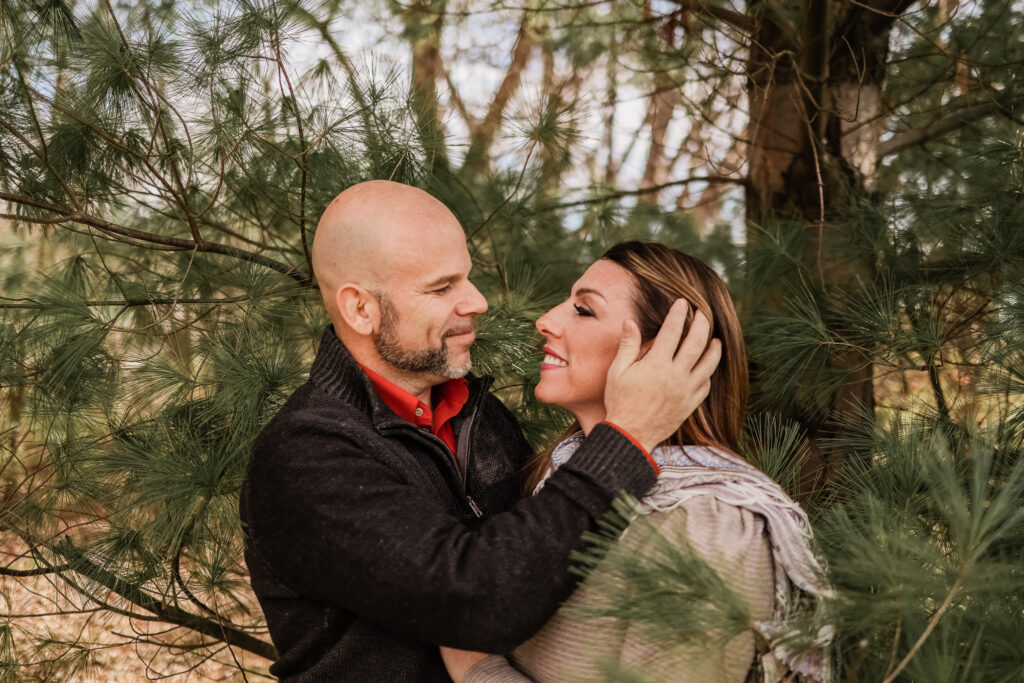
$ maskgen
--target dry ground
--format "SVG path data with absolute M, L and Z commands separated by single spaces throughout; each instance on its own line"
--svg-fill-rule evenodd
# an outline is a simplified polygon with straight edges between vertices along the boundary
M 13 653 L 19 665 L 15 672 L 0 665 L 0 681 L 70 681 L 86 683 L 126 682 L 160 680 L 181 683 L 188 681 L 266 681 L 267 660 L 236 649 L 232 652 L 223 647 L 211 656 L 208 650 L 199 651 L 191 649 L 202 638 L 184 629 L 168 629 L 168 625 L 147 619 L 148 613 L 138 610 L 138 617 L 115 614 L 98 608 L 75 594 L 61 580 L 46 576 L 28 578 L 0 577 L 0 659 L 10 662 Z M 179 646 L 175 648 L 153 645 L 152 641 Z M 1 548 L 0 552 L 9 557 L 13 548 Z M 10 636 L 3 633 L 9 624 Z

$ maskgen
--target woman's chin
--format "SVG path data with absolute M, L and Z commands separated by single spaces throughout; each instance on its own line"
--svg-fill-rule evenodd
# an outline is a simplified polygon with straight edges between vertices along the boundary
M 547 388 L 543 386 L 543 381 L 535 387 L 534 395 L 536 399 L 541 402 L 547 404 L 552 403 L 550 393 Z
M 557 388 L 546 385 L 543 379 L 535 388 L 534 394 L 536 399 L 543 403 L 565 408 L 564 396 L 560 396 Z

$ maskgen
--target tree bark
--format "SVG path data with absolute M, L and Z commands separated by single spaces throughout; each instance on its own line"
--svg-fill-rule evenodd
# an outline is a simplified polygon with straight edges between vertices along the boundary
M 523 16 L 516 42 L 513 48 L 510 63 L 503 80 L 494 96 L 483 121 L 472 132 L 466 157 L 461 170 L 462 175 L 471 176 L 484 168 L 489 160 L 489 152 L 495 136 L 501 125 L 508 103 L 519 89 L 523 71 L 536 44 L 530 32 L 527 17 Z
M 437 88 L 437 80 L 443 73 L 440 46 L 447 0 L 419 0 L 408 5 L 404 11 L 405 35 L 410 43 L 412 51 L 412 73 L 411 96 L 420 137 L 433 162 L 447 169 L 449 164 Z
M 746 208 L 748 220 L 754 226 L 779 221 L 797 221 L 808 231 L 800 266 L 805 281 L 820 289 L 826 298 L 835 290 L 859 279 L 873 280 L 873 264 L 865 260 L 852 260 L 835 248 L 846 236 L 837 233 L 837 217 L 856 200 L 873 198 L 875 172 L 879 156 L 879 138 L 884 124 L 880 95 L 885 73 L 889 37 L 895 18 L 911 4 L 906 0 L 875 0 L 871 6 L 842 4 L 831 0 L 803 0 L 801 27 L 793 29 L 766 2 L 756 24 L 748 63 L 750 110 L 750 150 Z M 796 414 L 813 440 L 829 436 L 849 413 L 861 407 L 874 408 L 872 363 L 861 351 L 849 351 L 833 355 L 830 367 L 844 371 L 846 381 L 832 396 L 827 415 Z M 758 307 L 783 308 L 787 292 L 775 283 L 751 283 Z M 756 244 L 757 230 L 748 231 L 748 244 Z M 828 453 L 823 453 L 826 466 L 834 463 Z M 760 14 L 752 7 L 751 17 Z
M 640 187 L 651 187 L 661 185 L 668 181 L 669 164 L 666 152 L 666 141 L 669 125 L 673 118 L 675 110 L 681 99 L 679 88 L 665 73 L 658 73 L 655 77 L 656 92 L 651 98 L 648 119 L 651 130 L 651 139 L 643 176 Z M 656 206 L 658 199 L 657 192 L 640 196 L 639 200 Z

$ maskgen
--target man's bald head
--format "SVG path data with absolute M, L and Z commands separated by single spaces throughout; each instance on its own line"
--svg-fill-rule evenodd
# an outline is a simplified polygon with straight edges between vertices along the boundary
M 424 401 L 429 400 L 431 387 L 450 378 L 463 376 L 470 366 L 470 347 L 474 339 L 474 318 L 488 309 L 486 300 L 468 278 L 473 265 L 462 228 L 455 216 L 440 202 L 422 190 L 389 181 L 369 181 L 346 189 L 330 204 L 320 221 L 313 245 L 313 267 L 335 332 L 357 362 L 395 383 Z
M 343 283 L 353 283 L 372 291 L 387 290 L 387 285 L 398 273 L 416 264 L 419 255 L 416 245 L 444 238 L 451 240 L 464 239 L 460 225 L 454 215 L 438 200 L 420 189 L 392 181 L 375 180 L 357 184 L 340 193 L 325 210 L 318 225 L 312 249 L 313 268 L 330 317 L 335 321 L 337 308 L 333 295 Z

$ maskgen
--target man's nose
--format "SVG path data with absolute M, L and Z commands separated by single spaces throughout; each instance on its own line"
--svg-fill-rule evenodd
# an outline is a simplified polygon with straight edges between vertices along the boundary
M 488 304 L 486 299 L 482 294 L 471 282 L 467 281 L 466 284 L 467 289 L 464 294 L 464 298 L 457 311 L 461 315 L 479 315 L 485 312 L 488 308 Z

